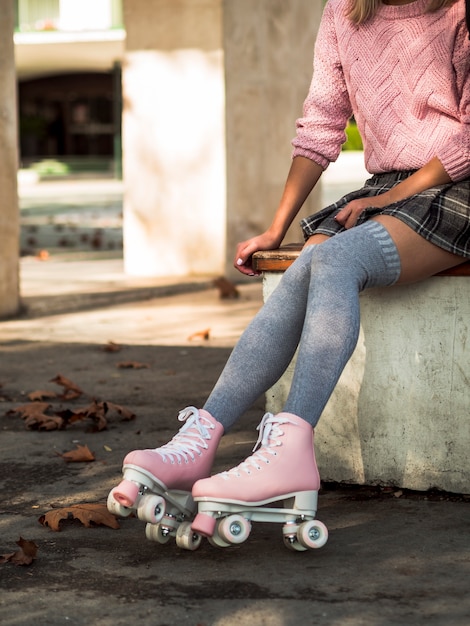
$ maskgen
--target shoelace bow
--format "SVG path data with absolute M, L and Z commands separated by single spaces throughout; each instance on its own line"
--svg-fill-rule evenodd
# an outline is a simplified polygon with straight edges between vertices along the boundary
M 262 455 L 266 455 L 277 456 L 275 448 L 283 444 L 279 439 L 284 433 L 280 426 L 287 423 L 294 424 L 292 421 L 286 418 L 275 417 L 272 413 L 266 413 L 257 428 L 259 435 L 256 443 L 253 449 L 254 453 L 239 465 L 221 474 L 226 480 L 230 475 L 241 476 L 241 472 L 245 472 L 246 474 L 250 474 L 252 468 L 257 469 L 261 469 L 260 461 L 269 464 L 270 459 Z
M 186 421 L 177 434 L 172 438 L 170 442 L 155 450 L 162 458 L 165 463 L 168 458 L 172 464 L 176 460 L 176 462 L 181 463 L 181 461 L 188 462 L 188 455 L 193 461 L 195 458 L 195 454 L 200 455 L 201 453 L 200 448 L 207 449 L 209 445 L 205 442 L 211 438 L 209 431 L 215 427 L 209 421 L 200 415 L 198 409 L 194 407 L 187 407 L 179 412 L 178 421 Z M 202 420 L 209 425 L 205 425 Z

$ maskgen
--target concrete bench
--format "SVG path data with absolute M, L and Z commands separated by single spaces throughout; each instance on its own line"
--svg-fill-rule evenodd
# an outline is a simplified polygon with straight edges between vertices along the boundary
M 361 295 L 361 331 L 357 347 L 345 369 L 316 429 L 315 444 L 322 480 L 358 484 L 392 485 L 423 491 L 434 488 L 457 493 L 470 493 L 470 261 L 417 284 L 365 290 Z M 292 244 L 276 250 L 256 253 L 253 259 L 254 268 L 263 272 L 263 295 L 265 301 L 277 285 L 283 273 L 301 252 L 301 244 Z M 266 395 L 267 410 L 275 413 L 281 410 L 292 380 L 295 358 L 281 379 Z

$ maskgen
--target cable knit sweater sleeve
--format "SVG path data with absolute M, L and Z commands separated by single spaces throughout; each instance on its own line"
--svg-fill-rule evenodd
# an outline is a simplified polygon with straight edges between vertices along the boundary
M 314 73 L 309 93 L 305 101 L 303 117 L 298 120 L 293 156 L 306 156 L 324 167 L 337 158 L 345 137 L 344 128 L 352 112 L 355 116 L 364 143 L 365 163 L 369 172 L 378 173 L 396 170 L 418 169 L 437 155 L 452 180 L 456 181 L 470 176 L 470 43 L 466 30 L 464 0 L 459 0 L 449 7 L 432 13 L 426 11 L 428 0 L 416 0 L 404 5 L 381 5 L 375 17 L 360 26 L 355 25 L 344 15 L 348 0 L 329 0 L 324 11 L 315 49 Z
M 324 169 L 333 161 L 337 159 L 342 145 L 346 139 L 345 130 L 346 125 L 352 113 L 351 105 L 341 63 L 334 24 L 334 9 L 331 2 L 325 7 L 318 33 L 315 46 L 313 77 L 308 95 L 304 103 L 303 112 L 303 117 L 297 120 L 297 135 L 293 142 L 294 149 L 293 156 L 304 156 L 314 161 Z
M 455 70 L 455 88 L 458 98 L 458 112 L 460 116 L 460 128 L 450 135 L 448 141 L 436 150 L 436 155 L 441 161 L 452 180 L 457 181 L 470 176 L 470 45 L 466 25 L 461 21 L 455 40 L 453 55 L 453 66 Z

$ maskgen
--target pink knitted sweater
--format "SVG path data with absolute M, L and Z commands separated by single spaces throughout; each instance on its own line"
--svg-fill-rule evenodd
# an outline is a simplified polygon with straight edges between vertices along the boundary
M 293 142 L 295 155 L 310 158 L 324 168 L 338 157 L 345 135 L 344 130 L 349 117 L 354 114 L 364 143 L 365 165 L 370 173 L 417 169 L 437 155 L 452 180 L 457 181 L 470 176 L 470 44 L 465 24 L 465 0 L 459 0 L 452 6 L 434 13 L 426 13 L 427 0 L 416 0 L 408 5 L 396 6 L 382 5 L 374 18 L 357 27 L 345 15 L 349 0 L 330 0 L 325 8 L 315 47 L 314 75 L 304 106 L 303 117 L 297 120 L 297 135 Z

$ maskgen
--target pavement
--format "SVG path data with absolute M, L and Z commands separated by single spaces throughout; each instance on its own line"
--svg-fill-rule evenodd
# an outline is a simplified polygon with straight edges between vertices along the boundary
M 466 494 L 408 492 L 396 486 L 322 485 L 317 516 L 329 528 L 329 540 L 322 549 L 293 553 L 284 546 L 278 524 L 256 523 L 245 544 L 218 549 L 205 540 L 194 553 L 177 547 L 173 539 L 164 546 L 146 539 L 143 522 L 134 517 L 119 519 L 119 530 L 93 522 L 88 529 L 69 507 L 105 503 L 109 491 L 120 479 L 122 459 L 129 450 L 156 446 L 168 440 L 178 427 L 177 414 L 181 407 L 203 403 L 241 333 L 262 303 L 260 280 L 238 285 L 239 299 L 223 300 L 209 276 L 193 280 L 142 280 L 125 276 L 117 250 L 61 250 L 45 261 L 28 254 L 21 261 L 22 292 L 25 310 L 17 319 L 0 322 L 0 488 L 3 495 L 0 513 L 0 556 L 17 552 L 20 537 L 37 545 L 37 554 L 29 566 L 0 561 L 0 624 L 7 626 L 52 625 L 101 626 L 134 623 L 146 626 L 314 626 L 468 626 L 470 622 L 470 497 Z M 251 453 L 265 401 L 261 397 L 222 440 L 213 471 L 229 468 Z M 95 401 L 122 408 L 106 413 L 106 429 L 94 416 L 67 422 L 59 429 L 28 428 L 17 409 L 30 401 L 29 394 L 47 399 L 46 414 L 68 416 Z M 84 445 L 94 453 L 95 461 L 66 462 L 63 454 Z M 63 516 L 58 532 L 38 522 L 40 516 L 55 514 Z M 77 398 L 70 397 L 63 376 L 81 389 Z M 135 415 L 135 419 L 121 420 L 124 409 Z

